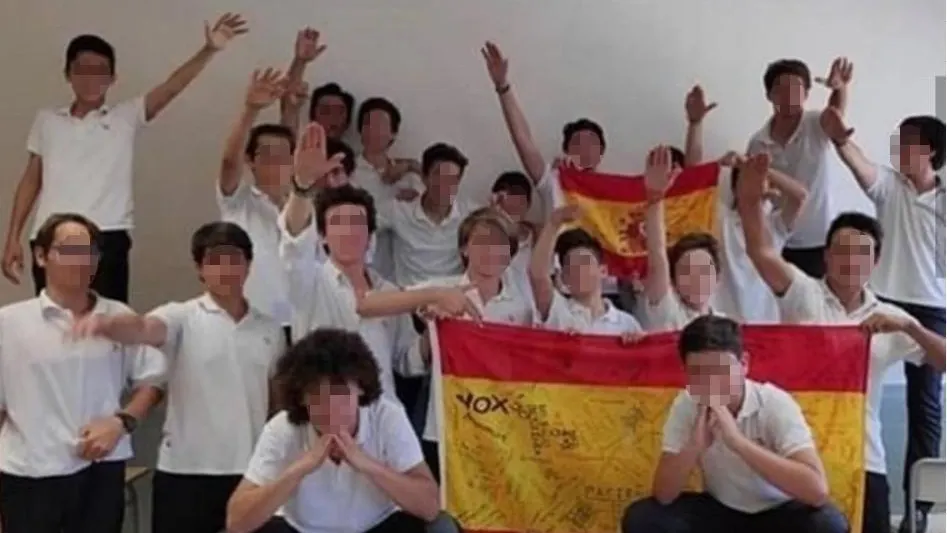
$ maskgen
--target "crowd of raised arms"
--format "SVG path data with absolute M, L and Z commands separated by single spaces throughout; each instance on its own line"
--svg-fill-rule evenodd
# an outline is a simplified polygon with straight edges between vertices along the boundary
M 431 319 L 450 317 L 589 335 L 612 335 L 631 346 L 653 331 L 679 331 L 678 350 L 689 384 L 669 409 L 651 497 L 629 504 L 620 520 L 624 532 L 844 533 L 850 528 L 828 494 L 826 474 L 802 411 L 789 393 L 747 378 L 739 324 L 771 323 L 863 326 L 871 336 L 866 427 L 864 533 L 890 532 L 889 489 L 879 413 L 882 375 L 903 363 L 908 385 L 906 474 L 918 458 L 936 456 L 940 446 L 941 376 L 944 366 L 943 202 L 944 123 L 933 116 L 910 116 L 898 124 L 894 168 L 865 159 L 845 118 L 852 64 L 839 57 L 821 80 L 799 59 L 779 59 L 766 66 L 760 93 L 773 107 L 745 148 L 718 159 L 701 153 L 704 122 L 715 107 L 696 86 L 685 96 L 686 147 L 657 146 L 647 154 L 644 174 L 648 268 L 639 281 L 609 277 L 600 242 L 573 224 L 583 213 L 564 202 L 558 176 L 565 166 L 595 171 L 606 149 L 605 127 L 584 117 L 564 125 L 559 153 L 548 159 L 537 146 L 516 93 L 510 62 L 496 43 L 483 45 L 484 84 L 492 87 L 522 166 L 492 179 L 490 199 L 480 202 L 456 195 L 467 167 L 462 148 L 436 142 L 416 160 L 389 153 L 403 121 L 397 105 L 379 96 L 357 103 L 338 83 L 308 89 L 305 71 L 326 49 L 310 27 L 297 33 L 291 66 L 250 72 L 244 99 L 225 138 L 219 174 L 204 185 L 217 199 L 221 216 L 194 231 L 189 247 L 204 293 L 139 314 L 127 306 L 132 219 L 132 168 L 135 133 L 158 116 L 220 52 L 249 29 L 242 17 L 229 13 L 205 28 L 205 44 L 167 79 L 140 97 L 105 103 L 117 69 L 114 48 L 97 35 L 78 35 L 66 48 L 64 69 L 75 98 L 69 105 L 39 111 L 28 137 L 29 161 L 16 189 L 2 264 L 5 277 L 18 284 L 30 263 L 37 297 L 0 307 L 0 524 L 4 533 L 117 533 L 122 530 L 125 462 L 131 457 L 130 435 L 158 402 L 168 402 L 153 484 L 153 533 L 456 532 L 461 525 L 443 511 L 439 494 L 438 417 L 432 398 Z M 688 166 L 715 160 L 724 171 L 717 236 L 696 232 L 667 243 L 664 204 L 669 187 Z M 876 218 L 850 210 L 842 183 L 855 181 L 875 204 Z M 824 108 L 806 109 L 814 83 L 831 93 Z M 258 113 L 278 103 L 281 123 L 259 124 Z M 703 475 L 703 492 L 683 492 L 695 469 Z M 901 524 L 925 526 L 929 504 Z M 544 207 L 540 225 L 526 219 L 538 198 Z M 22 231 L 35 205 L 35 223 L 26 246 Z M 350 128 L 360 151 L 345 143 Z

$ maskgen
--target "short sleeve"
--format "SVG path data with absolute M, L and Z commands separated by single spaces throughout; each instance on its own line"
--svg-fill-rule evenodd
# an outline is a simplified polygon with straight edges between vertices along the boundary
M 820 281 L 807 275 L 794 265 L 786 263 L 791 271 L 791 279 L 789 287 L 783 295 L 777 295 L 777 300 L 780 313 L 785 322 L 796 324 L 805 323 L 819 320 L 820 315 L 819 311 L 823 301 L 822 291 Z
M 673 331 L 681 328 L 686 320 L 686 318 L 682 305 L 673 289 L 669 288 L 660 301 L 655 304 L 647 301 L 647 312 L 648 322 L 652 329 L 660 331 Z
M 141 96 L 122 102 L 116 105 L 109 114 L 127 124 L 134 129 L 136 129 L 148 123 L 146 117 L 145 100 L 145 96 Z
M 885 165 L 876 165 L 875 169 L 876 178 L 873 184 L 865 190 L 866 194 L 877 207 L 881 207 L 894 191 L 894 187 L 898 185 L 899 176 L 895 170 Z
M 42 110 L 37 113 L 34 119 L 27 138 L 27 150 L 32 154 L 40 156 L 44 156 L 44 134 L 45 126 L 48 115 L 48 111 Z
M 536 185 L 536 189 L 543 201 L 547 214 L 559 207 L 565 205 L 565 200 L 561 188 L 558 169 L 549 164 L 540 180 Z
M 774 208 L 767 215 L 769 228 L 771 233 L 772 243 L 773 248 L 781 251 L 792 234 L 792 230 L 788 227 L 784 218 L 782 209 Z
M 188 309 L 187 304 L 178 302 L 170 302 L 154 309 L 147 314 L 148 318 L 155 318 L 164 323 L 167 331 L 166 337 L 163 342 L 161 348 L 169 358 L 175 358 L 177 352 L 180 346 L 182 333 L 187 319 Z
M 244 475 L 246 480 L 258 486 L 268 485 L 278 479 L 288 465 L 289 455 L 294 434 L 294 429 L 287 418 L 287 414 L 284 410 L 266 423 L 257 442 Z
M 128 379 L 134 388 L 142 386 L 158 386 L 165 382 L 168 374 L 168 360 L 162 352 L 150 346 L 139 345 L 126 346 L 126 355 L 128 359 L 127 374 Z
M 662 452 L 672 454 L 678 454 L 683 450 L 690 438 L 695 418 L 697 414 L 696 404 L 687 396 L 686 392 L 681 391 L 672 403 L 664 425 L 662 441 Z
M 243 207 L 249 196 L 251 187 L 247 182 L 241 180 L 236 189 L 229 195 L 224 194 L 218 182 L 214 184 L 216 201 L 222 218 L 227 219 L 234 215 L 234 212 Z
M 576 321 L 569 308 L 567 298 L 553 288 L 553 296 L 547 318 L 543 325 L 547 329 L 561 331 L 570 331 L 576 329 Z
M 384 400 L 379 400 L 385 403 L 379 406 L 384 409 L 381 421 L 381 430 L 384 436 L 383 451 L 385 464 L 394 470 L 403 473 L 424 462 L 424 458 L 418 438 L 411 424 L 404 408 L 399 404 Z
M 772 451 L 783 457 L 788 457 L 804 449 L 816 449 L 810 428 L 799 405 L 789 393 L 771 385 L 764 385 L 764 390 L 766 395 L 764 415 L 765 417 L 764 426 L 767 430 L 768 441 L 772 447 Z

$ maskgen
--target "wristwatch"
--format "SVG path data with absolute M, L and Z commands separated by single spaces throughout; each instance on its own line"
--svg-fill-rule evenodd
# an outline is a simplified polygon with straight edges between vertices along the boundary
M 119 419 L 126 433 L 130 434 L 135 431 L 138 425 L 138 420 L 133 416 L 125 412 L 120 411 L 115 413 L 115 417 Z
M 315 188 L 315 184 L 305 187 L 301 186 L 297 180 L 296 176 L 293 176 L 291 180 L 292 186 L 294 193 L 300 196 L 308 197 L 311 196 Z

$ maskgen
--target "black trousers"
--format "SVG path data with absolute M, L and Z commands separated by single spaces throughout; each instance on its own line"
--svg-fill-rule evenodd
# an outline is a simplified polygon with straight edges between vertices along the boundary
M 125 461 L 96 462 L 72 475 L 37 478 L 29 478 L 0 473 L 0 529 L 4 533 L 121 533 L 124 516 L 125 502 L 124 487 Z
M 744 513 L 725 506 L 709 495 L 700 493 L 684 493 L 670 505 L 662 505 L 652 498 L 639 500 L 626 509 L 622 522 L 622 533 L 754 533 L 758 532 L 773 533 L 849 533 L 849 524 L 840 511 L 830 504 L 817 508 L 794 502 L 790 502 L 769 510 L 753 514 Z
M 905 510 L 908 506 L 911 468 L 919 459 L 939 456 L 941 439 L 943 408 L 942 403 L 943 375 L 932 366 L 903 363 L 906 380 L 907 440 L 902 481 L 905 500 Z M 901 308 L 917 320 L 927 329 L 941 336 L 945 336 L 945 309 L 888 300 L 884 300 Z M 931 503 L 918 503 L 918 510 L 926 513 L 931 509 Z
M 807 274 L 815 278 L 821 278 L 825 275 L 824 252 L 824 247 L 819 247 L 815 248 L 783 248 L 782 256 L 785 260 L 794 265 Z
M 242 479 L 241 475 L 185 475 L 156 471 L 153 478 L 152 495 L 152 533 L 219 533 L 226 528 L 226 507 L 231 494 Z
M 363 533 L 425 533 L 427 524 L 421 519 L 400 511 L 393 514 L 381 523 Z M 280 517 L 274 517 L 262 527 L 257 529 L 255 533 L 300 533 L 296 529 L 289 525 L 285 520 Z
M 863 510 L 863 522 L 862 533 L 891 533 L 890 491 L 886 476 L 881 474 L 867 472 L 866 477 Z
M 440 483 L 441 476 L 440 475 L 439 446 L 438 442 L 422 439 L 421 442 L 422 451 L 425 461 L 431 472 L 436 482 Z
M 100 255 L 95 275 L 92 282 L 92 289 L 101 296 L 126 303 L 128 302 L 129 270 L 129 252 L 131 248 L 132 242 L 128 232 L 123 230 L 101 232 L 99 241 Z M 32 264 L 32 273 L 36 295 L 46 287 L 45 270 L 36 264 L 35 257 Z M 30 250 L 34 247 L 35 241 L 31 241 Z

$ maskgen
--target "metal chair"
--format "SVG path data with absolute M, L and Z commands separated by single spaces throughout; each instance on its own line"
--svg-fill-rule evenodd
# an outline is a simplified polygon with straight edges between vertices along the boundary
M 135 483 L 150 473 L 150 469 L 146 467 L 127 466 L 125 474 L 125 483 L 126 505 L 130 508 L 132 529 L 133 533 L 141 533 L 141 522 L 139 500 L 138 492 Z
M 940 458 L 926 458 L 918 460 L 911 468 L 911 485 L 909 491 L 909 507 L 907 517 L 909 521 L 911 533 L 917 533 L 915 516 L 917 511 L 917 500 L 937 504 L 947 503 L 947 497 L 945 483 L 945 476 L 947 476 L 947 460 Z

